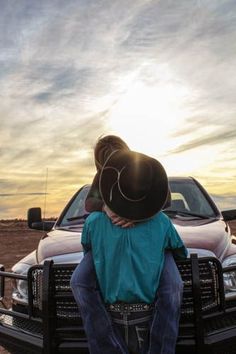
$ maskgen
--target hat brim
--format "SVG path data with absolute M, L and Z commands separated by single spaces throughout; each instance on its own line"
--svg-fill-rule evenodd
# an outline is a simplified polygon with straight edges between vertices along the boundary
M 159 161 L 148 156 L 134 151 L 125 151 L 119 150 L 112 153 L 104 165 L 100 175 L 99 186 L 101 195 L 104 202 L 110 209 L 120 217 L 135 221 L 142 221 L 150 218 L 162 209 L 167 199 L 169 189 L 167 176 L 165 170 Z M 144 198 L 138 198 L 135 200 L 129 200 L 122 194 L 117 182 L 116 184 L 119 171 L 121 171 L 123 167 L 133 163 L 135 160 L 142 161 L 143 165 L 147 164 L 151 171 L 151 179 L 148 188 L 148 192 L 146 193 Z M 111 190 L 112 192 L 112 199 L 111 196 Z M 133 176 L 135 177 L 133 170 Z

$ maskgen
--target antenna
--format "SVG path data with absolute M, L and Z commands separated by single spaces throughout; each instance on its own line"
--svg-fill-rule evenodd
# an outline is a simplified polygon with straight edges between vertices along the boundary
M 46 211 L 47 194 L 47 190 L 48 178 L 48 168 L 46 168 L 45 184 L 45 193 L 44 202 L 43 219 L 45 219 Z

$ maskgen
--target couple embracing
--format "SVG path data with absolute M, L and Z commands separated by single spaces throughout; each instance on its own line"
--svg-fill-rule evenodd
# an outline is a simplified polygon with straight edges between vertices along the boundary
M 174 354 L 178 331 L 183 285 L 178 269 L 175 263 L 175 259 L 187 257 L 187 251 L 180 237 L 170 219 L 161 211 L 170 199 L 170 194 L 166 172 L 161 164 L 155 159 L 140 153 L 131 151 L 123 140 L 113 135 L 108 135 L 98 140 L 94 150 L 94 155 L 97 172 L 86 201 L 86 209 L 91 212 L 84 225 L 81 241 L 84 249 L 84 258 L 74 271 L 71 280 L 71 287 L 76 301 L 79 307 L 88 342 L 90 354 Z

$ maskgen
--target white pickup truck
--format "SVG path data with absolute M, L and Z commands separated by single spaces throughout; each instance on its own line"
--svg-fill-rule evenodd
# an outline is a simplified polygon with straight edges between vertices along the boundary
M 12 353 L 28 352 L 33 353 L 88 353 L 86 341 L 79 315 L 69 289 L 69 278 L 75 265 L 79 263 L 83 256 L 82 247 L 80 243 L 81 232 L 85 220 L 88 215 L 84 208 L 84 204 L 90 185 L 85 185 L 71 199 L 55 222 L 42 220 L 40 208 L 31 208 L 28 212 L 28 226 L 34 229 L 45 230 L 45 234 L 39 243 L 37 249 L 25 257 L 13 266 L 12 273 L 6 273 L 3 266 L 0 271 L 1 279 L 1 297 L 4 297 L 4 281 L 7 276 L 13 278 L 12 287 L 12 308 L 8 310 L 0 308 L 0 344 L 11 349 Z M 188 248 L 189 254 L 198 255 L 198 259 L 207 260 L 208 264 L 218 263 L 212 280 L 201 278 L 202 266 L 197 270 L 200 274 L 200 282 L 198 286 L 200 293 L 200 310 L 196 308 L 195 299 L 198 295 L 195 292 L 190 301 L 187 295 L 193 282 L 191 263 L 179 265 L 185 285 L 185 295 L 180 327 L 180 336 L 176 349 L 176 353 L 188 353 L 192 352 L 199 353 L 236 354 L 236 246 L 227 221 L 236 219 L 236 210 L 220 211 L 207 192 L 193 177 L 169 177 L 172 203 L 164 211 L 171 219 Z M 58 289 L 65 295 L 59 307 L 54 312 L 55 322 L 51 323 L 50 305 L 53 309 L 55 301 L 51 303 L 50 296 L 55 296 Z M 207 329 L 202 330 L 197 323 L 196 316 L 190 317 L 199 310 L 208 316 L 202 323 L 207 323 Z M 54 268 L 60 270 L 62 275 L 53 281 L 59 287 L 53 293 L 50 287 L 49 281 Z M 57 325 L 61 320 L 64 324 L 64 337 L 57 334 Z M 210 290 L 205 287 L 208 282 L 211 286 L 211 291 L 215 291 L 214 300 L 211 299 Z M 186 279 L 184 269 L 190 269 Z M 65 280 L 62 274 L 67 274 L 67 284 Z M 66 298 L 70 299 L 65 307 Z M 226 350 L 219 351 L 220 346 Z

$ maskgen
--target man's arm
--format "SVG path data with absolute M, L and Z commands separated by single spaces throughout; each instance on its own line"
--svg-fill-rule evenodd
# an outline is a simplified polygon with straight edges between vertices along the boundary
M 85 202 L 85 207 L 86 211 L 90 212 L 97 211 L 102 211 L 103 205 L 104 204 L 99 191 L 99 173 L 95 173 L 97 174 L 95 175 L 90 189 L 86 199 Z

